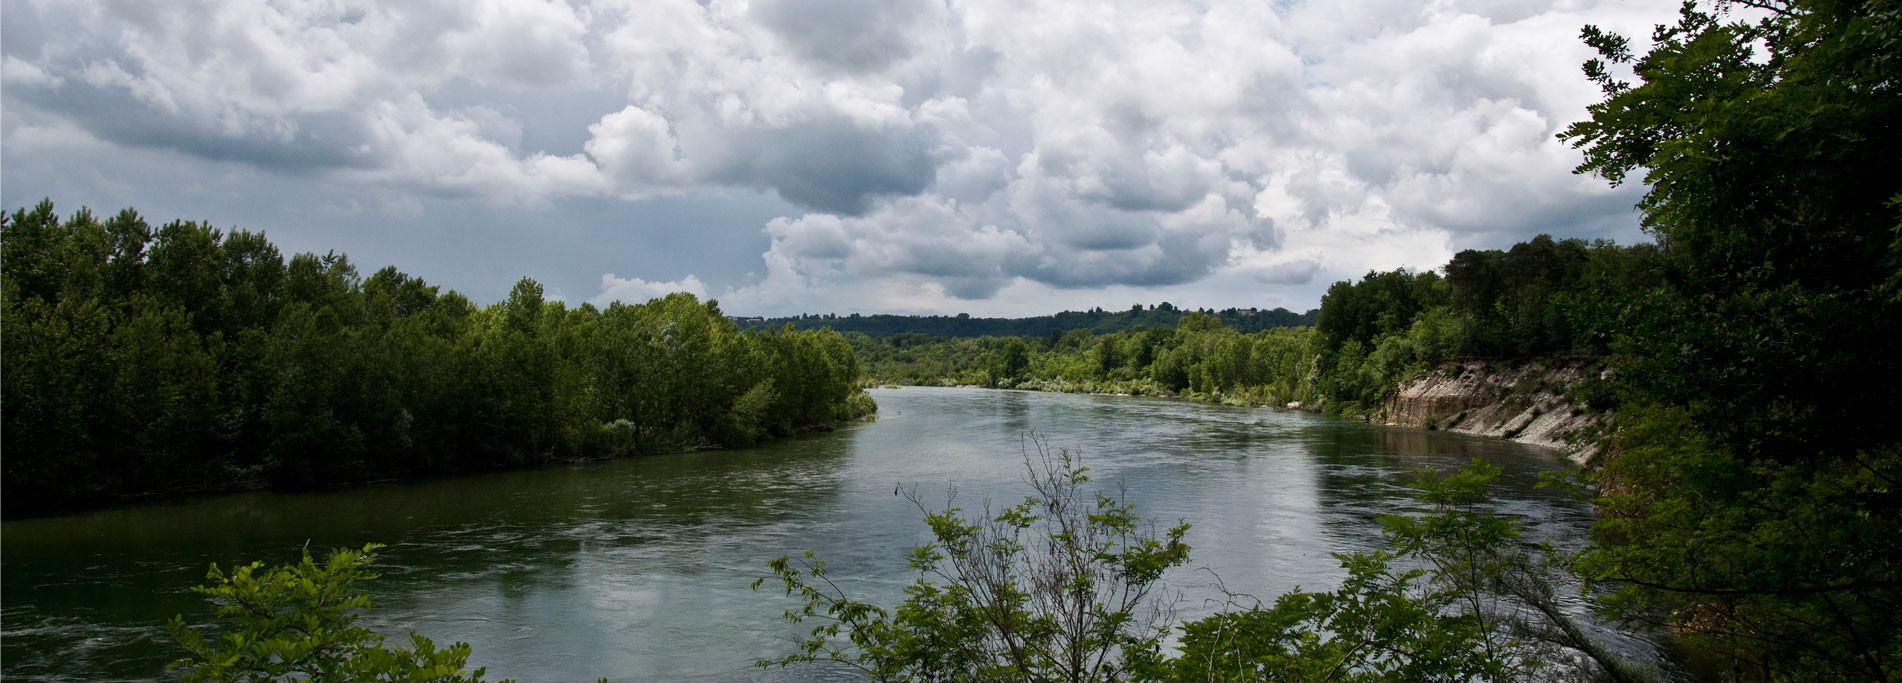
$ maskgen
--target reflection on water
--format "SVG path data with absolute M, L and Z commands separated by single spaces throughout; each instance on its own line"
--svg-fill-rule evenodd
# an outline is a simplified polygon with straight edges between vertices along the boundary
M 1190 520 L 1193 562 L 1167 579 L 1183 592 L 1182 617 L 1206 615 L 1211 570 L 1230 588 L 1266 598 L 1293 588 L 1331 589 L 1342 575 L 1330 553 L 1380 548 L 1378 515 L 1415 507 L 1404 483 L 1411 468 L 1453 467 L 1477 457 L 1507 468 L 1495 491 L 1501 504 L 1565 546 L 1578 543 L 1591 510 L 1559 493 L 1534 488 L 1538 473 L 1564 466 L 1550 450 L 1438 433 L 1387 429 L 1304 414 L 1206 406 L 1176 401 L 971 390 L 909 388 L 875 392 L 883 416 L 876 422 L 749 449 L 544 468 L 322 492 L 234 494 L 52 518 L 5 521 L 0 549 L 0 658 L 8 677 L 65 679 L 156 678 L 174 655 L 161 626 L 174 613 L 205 621 L 209 610 L 185 589 L 202 582 L 207 563 L 292 560 L 300 549 L 384 543 L 373 627 L 393 634 L 412 627 L 441 641 L 469 641 L 491 676 L 525 680 L 826 678 L 826 670 L 753 670 L 753 659 L 787 653 L 797 633 L 777 618 L 793 601 L 747 588 L 769 558 L 811 548 L 827 558 L 837 579 L 877 602 L 894 603 L 909 580 L 902 550 L 927 538 L 917 510 L 892 489 L 915 485 L 927 493 L 953 485 L 964 508 L 1021 499 L 1023 434 L 1034 428 L 1056 446 L 1080 451 L 1098 483 L 1127 485 L 1128 495 L 1150 520 Z

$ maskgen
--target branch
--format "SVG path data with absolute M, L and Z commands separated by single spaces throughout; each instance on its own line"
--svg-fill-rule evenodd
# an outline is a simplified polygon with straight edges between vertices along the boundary
M 1798 14 L 1788 7 L 1787 3 L 1779 3 L 1783 6 L 1772 5 L 1772 0 L 1725 0 L 1732 3 L 1771 12 L 1785 18 L 1795 18 Z

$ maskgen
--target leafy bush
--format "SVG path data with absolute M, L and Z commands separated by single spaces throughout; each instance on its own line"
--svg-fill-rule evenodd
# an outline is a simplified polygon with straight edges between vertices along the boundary
M 1155 667 L 1169 626 L 1164 607 L 1153 600 L 1163 571 L 1187 561 L 1186 523 L 1161 532 L 1141 524 L 1132 505 L 1119 498 L 1084 490 L 1090 478 L 1068 451 L 1053 452 L 1039 439 L 1026 450 L 1027 479 L 1037 494 L 997 513 L 966 517 L 958 507 L 925 513 L 934 541 L 911 549 L 907 563 L 920 573 L 903 604 L 892 610 L 854 600 L 828 578 L 825 562 L 808 552 L 803 558 L 783 557 L 768 563 L 778 584 L 805 604 L 785 615 L 791 623 L 820 620 L 798 652 L 759 665 L 829 662 L 856 668 L 878 680 L 1124 680 L 1145 667 Z
M 485 669 L 466 670 L 470 647 L 460 642 L 439 650 L 429 638 L 411 631 L 406 645 L 385 646 L 385 637 L 356 625 L 361 611 L 376 607 L 373 598 L 355 585 L 378 577 L 366 568 L 376 559 L 377 544 L 367 544 L 360 552 L 342 548 L 331 551 L 323 563 L 316 563 L 306 549 L 300 563 L 264 569 L 257 561 L 225 573 L 213 564 L 207 577 L 215 583 L 192 589 L 215 603 L 225 632 L 210 640 L 176 616 L 167 627 L 173 639 L 190 654 L 168 667 L 181 673 L 184 681 L 386 681 L 412 683 L 480 682 Z

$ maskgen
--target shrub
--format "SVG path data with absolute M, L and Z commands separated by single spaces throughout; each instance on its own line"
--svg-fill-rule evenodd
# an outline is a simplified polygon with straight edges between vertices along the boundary
M 229 631 L 210 641 L 176 615 L 167 626 L 172 638 L 190 654 L 168 667 L 181 672 L 184 681 L 250 681 L 290 679 L 317 680 L 436 682 L 480 682 L 484 669 L 464 669 L 472 648 L 461 642 L 439 650 L 429 638 L 410 632 L 407 646 L 385 647 L 385 638 L 356 624 L 360 612 L 375 607 L 372 596 L 357 589 L 356 583 L 378 578 L 366 568 L 375 560 L 378 544 L 368 544 L 360 551 L 337 548 L 319 565 L 305 549 L 300 563 L 263 569 L 257 561 L 226 574 L 213 564 L 207 576 L 215 583 L 192 589 L 214 602 Z

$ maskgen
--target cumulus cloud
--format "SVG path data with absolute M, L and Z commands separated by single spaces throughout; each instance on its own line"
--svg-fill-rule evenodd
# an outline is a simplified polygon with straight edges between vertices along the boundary
M 611 272 L 601 277 L 601 293 L 590 301 L 598 306 L 605 306 L 616 301 L 632 304 L 642 303 L 677 292 L 686 292 L 704 300 L 707 296 L 707 287 L 695 276 L 690 274 L 676 281 L 647 281 L 637 277 L 619 278 Z
M 36 65 L 8 54 L 0 63 L 0 80 L 10 86 L 30 88 L 38 88 L 55 87 L 62 84 L 64 79 L 50 74 Z
M 1576 71 L 1587 52 L 1574 36 L 1592 22 L 1636 35 L 1674 11 L 1669 0 L 1485 0 L 1290 2 L 816 0 L 336 0 L 329 2 L 204 0 L 158 5 L 23 0 L 10 6 L 4 70 L 7 116 L 36 130 L 84 131 L 83 138 L 361 184 L 378 192 L 539 207 L 571 196 L 627 202 L 738 191 L 776 194 L 797 209 L 754 229 L 768 243 L 755 281 L 720 283 L 737 300 L 784 307 L 856 286 L 901 294 L 910 305 L 995 299 L 1012 293 L 1257 285 L 1288 291 L 1375 268 L 1432 267 L 1462 246 L 1496 246 L 1537 233 L 1631 236 L 1635 191 L 1568 174 L 1578 156 L 1553 135 L 1598 95 Z M 581 111 L 556 130 L 525 104 L 582 90 L 613 105 Z M 605 276 L 603 292 L 705 284 L 694 278 L 659 284 Z
M 1312 282 L 1319 269 L 1319 263 L 1310 259 L 1300 259 L 1276 264 L 1256 272 L 1254 277 L 1257 281 L 1267 284 L 1294 285 L 1304 285 Z
M 771 30 L 776 40 L 806 63 L 851 72 L 877 71 L 910 56 L 921 24 L 944 10 L 943 6 L 924 0 L 761 0 L 750 4 L 751 16 Z

